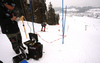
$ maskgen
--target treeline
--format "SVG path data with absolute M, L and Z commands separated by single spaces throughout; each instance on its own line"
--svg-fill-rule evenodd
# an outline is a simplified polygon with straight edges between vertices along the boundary
M 31 8 L 30 5 L 29 0 L 15 0 L 16 6 L 14 10 L 14 11 L 17 17 L 18 16 L 19 17 L 23 15 L 23 17 L 24 15 L 27 21 L 32 21 L 32 20 L 37 23 L 41 23 L 45 21 L 46 22 L 50 25 L 55 25 L 60 23 L 58 22 L 59 20 L 59 14 L 55 14 L 55 11 L 53 7 L 52 9 L 52 5 L 50 1 L 49 8 L 47 11 L 47 7 L 45 2 L 47 1 L 45 0 L 31 0 Z M 31 10 L 32 8 L 32 15 L 31 14 L 30 8 Z M 33 15 L 33 18 L 32 16 Z

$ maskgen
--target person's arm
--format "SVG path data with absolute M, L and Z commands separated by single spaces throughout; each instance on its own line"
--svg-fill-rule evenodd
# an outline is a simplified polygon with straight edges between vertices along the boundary
M 12 20 L 13 22 L 16 18 L 16 16 L 15 16 L 11 18 L 5 18 L 5 16 L 6 16 L 4 12 L 3 13 L 1 9 L 0 11 L 0 25 L 2 25 L 12 23 Z

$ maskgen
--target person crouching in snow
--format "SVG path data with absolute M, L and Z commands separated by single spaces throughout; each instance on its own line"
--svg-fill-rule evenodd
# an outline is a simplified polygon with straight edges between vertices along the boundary
M 45 31 L 46 25 L 48 23 L 44 22 L 40 25 L 42 26 L 41 31 Z
M 0 2 L 0 23 L 1 29 L 3 34 L 6 34 L 10 41 L 12 45 L 12 47 L 16 54 L 19 54 L 21 52 L 19 51 L 20 47 L 19 49 L 20 45 L 23 49 L 27 49 L 23 46 L 22 41 L 22 39 L 20 31 L 18 25 L 19 24 L 15 21 L 17 17 L 15 16 L 12 10 L 14 9 L 15 5 L 14 1 L 12 0 L 2 0 L 2 2 Z

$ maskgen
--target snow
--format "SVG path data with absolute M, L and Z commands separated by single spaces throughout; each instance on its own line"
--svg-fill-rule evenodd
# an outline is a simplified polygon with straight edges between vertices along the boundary
M 91 9 L 86 12 L 96 13 L 100 13 L 100 9 L 98 8 L 94 9 Z
M 71 9 L 67 9 L 67 11 L 80 11 L 78 9 L 72 8 Z
M 43 45 L 43 57 L 38 60 L 33 60 L 35 59 L 26 60 L 30 63 L 100 63 L 100 41 L 99 43 L 100 39 L 100 19 L 91 18 L 87 17 L 81 17 L 73 16 L 71 17 L 67 16 L 66 19 L 65 36 L 65 40 L 63 45 L 62 42 L 62 27 L 61 22 L 62 22 L 60 18 L 60 25 L 47 25 L 46 30 L 46 32 L 42 32 L 40 31 L 41 29 L 41 24 L 35 23 L 34 22 L 35 29 L 35 33 L 39 34 L 38 35 L 39 43 L 40 41 Z M 0 60 L 1 60 L 5 63 L 13 63 L 12 61 L 12 57 L 16 56 L 15 52 L 12 49 L 11 43 L 10 42 L 6 35 L 1 33 L 0 31 L 0 43 L 1 41 L 0 48 Z M 30 22 L 28 22 L 24 21 L 27 34 L 27 36 L 28 38 L 26 38 L 23 26 L 22 25 L 22 21 L 19 21 L 18 24 L 19 25 L 22 36 L 22 39 L 23 43 L 28 40 L 29 40 L 28 34 L 29 32 L 33 33 L 32 27 L 32 23 Z M 25 50 L 26 52 L 28 51 L 26 50 Z M 24 46 L 26 47 L 25 44 Z

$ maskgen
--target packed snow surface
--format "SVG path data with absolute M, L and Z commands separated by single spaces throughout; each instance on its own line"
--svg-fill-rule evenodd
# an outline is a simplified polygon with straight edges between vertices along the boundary
M 38 60 L 34 60 L 34 59 L 27 60 L 28 63 L 100 63 L 100 19 L 85 17 L 81 17 L 73 16 L 71 17 L 67 16 L 66 19 L 65 33 L 64 44 L 62 44 L 62 21 L 60 18 L 59 23 L 61 24 L 57 25 L 47 25 L 46 28 L 46 32 L 41 32 L 41 24 L 35 23 L 34 22 L 35 32 L 36 33 L 38 34 L 39 43 L 40 41 L 43 45 L 43 57 Z M 12 48 L 11 44 L 9 40 L 5 34 L 2 34 L 2 32 L 0 32 L 0 60 L 1 60 L 5 63 L 13 63 L 12 58 L 12 57 L 16 56 L 15 52 L 12 49 Z M 28 38 L 26 38 L 24 29 L 22 23 L 22 21 L 19 21 L 18 24 L 19 25 L 22 36 L 22 39 L 23 43 L 28 40 L 29 40 L 29 36 Z M 32 30 L 33 32 L 32 23 L 30 22 L 24 21 L 25 26 L 27 34 L 28 37 L 28 33 L 33 33 Z M 27 50 L 24 51 L 28 52 Z M 24 45 L 25 47 L 27 46 L 25 45 Z

